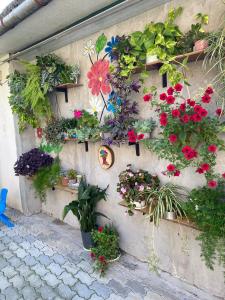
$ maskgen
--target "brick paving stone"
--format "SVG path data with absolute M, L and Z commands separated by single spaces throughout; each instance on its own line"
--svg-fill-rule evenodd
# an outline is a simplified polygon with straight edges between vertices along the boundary
M 10 286 L 10 287 L 7 288 L 3 291 L 1 292 L 5 295 L 5 299 L 8 300 L 16 300 L 20 298 L 20 294 L 19 296 L 17 289 L 14 288 Z
M 31 246 L 32 245 L 28 242 L 26 241 L 22 241 L 24 242 L 20 243 L 20 247 L 24 249 L 24 250 L 28 250 Z
M 37 296 L 37 295 L 34 288 L 33 288 L 29 286 L 25 286 L 21 291 L 21 293 L 24 299 L 26 300 L 30 299 L 28 300 L 34 300 Z
M 53 288 L 57 286 L 60 282 L 54 274 L 48 273 L 43 277 L 43 278 L 49 286 L 53 287 Z
M 43 254 L 41 255 L 37 258 L 38 261 L 39 259 L 39 261 L 42 265 L 46 266 L 50 265 L 51 261 L 52 262 L 50 258 L 47 256 Z
M 29 280 L 30 285 L 35 288 L 40 288 L 43 284 L 43 282 L 38 275 L 34 274 L 30 275 L 27 279 L 28 282 Z
M 78 282 L 75 287 L 76 292 L 77 290 L 78 295 L 86 299 L 89 299 L 90 297 L 93 293 L 93 291 L 91 290 L 85 285 L 79 282 Z
M 108 286 L 114 290 L 114 291 L 120 295 L 125 298 L 126 297 L 127 297 L 130 291 L 129 289 L 121 285 L 121 283 L 113 279 L 109 281 Z
M 44 299 L 45 300 L 51 300 L 55 298 L 56 296 L 57 298 L 57 295 L 51 287 L 47 285 L 42 286 L 39 290 L 40 295 L 41 293 L 42 300 Z
M 141 295 L 142 296 L 146 295 L 145 286 L 136 280 L 128 280 L 126 283 L 126 284 L 130 289 L 136 293 Z
M 24 258 L 29 254 L 24 250 L 25 249 L 19 248 L 15 251 L 15 253 L 17 256 L 18 257 L 23 259 Z
M 68 272 L 74 275 L 80 270 L 80 268 L 69 262 L 66 262 L 63 266 L 62 264 L 62 268 L 66 270 Z
M 11 278 L 17 274 L 17 273 L 13 267 L 11 266 L 7 266 L 1 270 L 3 272 L 4 276 L 8 277 L 6 278 Z
M 74 295 L 74 291 L 73 291 L 65 284 L 59 284 L 58 288 L 57 286 L 57 291 L 62 298 L 63 296 L 63 299 L 71 299 Z
M 9 250 L 4 250 L 2 256 L 6 259 L 8 260 L 9 259 L 14 256 L 13 252 L 12 252 Z
M 8 265 L 8 264 L 7 260 L 1 257 L 0 258 L 0 270 L 1 270 Z
M 37 264 L 37 260 L 33 257 L 30 255 L 28 255 L 23 259 L 26 265 L 31 266 L 35 266 L 33 265 Z
M 9 280 L 12 285 L 19 290 L 20 290 L 24 287 L 25 283 L 24 278 L 21 276 L 17 275 L 15 276 Z
M 78 279 L 83 283 L 89 286 L 89 285 L 93 284 L 92 283 L 95 279 L 91 277 L 88 273 L 81 271 L 80 271 L 74 276 Z
M 28 252 L 31 256 L 36 258 L 41 255 L 41 254 L 40 250 L 34 247 L 31 247 L 28 251 Z
M 41 277 L 42 277 L 47 273 L 49 272 L 48 269 L 45 269 L 47 268 L 39 263 L 38 263 L 30 268 L 32 269 L 32 270 Z
M 6 245 L 2 243 L 0 243 L 0 250 L 1 252 L 6 249 Z
M 84 269 L 82 270 L 89 273 L 93 273 L 93 269 L 92 265 L 88 262 L 84 260 L 82 260 L 77 266 L 82 269 Z
M 99 295 L 93 294 L 90 299 L 91 300 L 103 300 L 103 298 L 98 296 Z
M 5 245 L 9 244 L 12 240 L 7 236 L 5 236 L 7 235 L 3 236 L 1 240 Z
M 73 286 L 77 281 L 77 279 L 73 277 L 70 273 L 63 272 L 59 277 L 59 279 L 60 279 L 65 283 L 63 284 L 67 284 L 69 286 Z
M 65 263 L 65 259 L 62 255 L 58 254 L 54 254 L 52 257 L 53 260 L 57 263 L 61 265 L 63 265 Z
M 47 267 L 53 274 L 55 274 L 57 276 L 61 275 L 63 273 L 64 269 L 61 268 L 61 266 L 53 262 Z
M 30 268 L 29 267 L 25 265 L 21 265 L 18 269 L 17 267 L 17 270 L 20 274 L 21 275 L 25 278 L 29 276 L 32 272 Z
M 34 247 L 39 249 L 39 250 L 45 247 L 45 245 L 42 241 L 36 240 L 35 241 L 33 244 Z
M 7 278 L 2 275 L 0 275 L 0 291 L 4 291 L 3 290 L 10 286 L 10 284 Z
M 49 256 L 53 256 L 55 254 L 55 250 L 54 252 L 50 247 L 46 246 L 40 250 L 46 255 Z
M 98 296 L 100 296 L 104 299 L 108 299 L 111 293 L 112 292 L 110 288 L 109 288 L 105 285 L 98 282 L 99 281 L 95 281 L 91 284 L 93 285 L 90 285 L 90 289 L 94 290 Z
M 8 261 L 8 262 L 12 267 L 17 268 L 18 267 L 23 263 L 18 257 L 14 256 L 15 257 L 11 257 Z
M 13 236 L 11 239 L 16 243 L 20 243 L 24 240 L 18 235 L 17 236 Z

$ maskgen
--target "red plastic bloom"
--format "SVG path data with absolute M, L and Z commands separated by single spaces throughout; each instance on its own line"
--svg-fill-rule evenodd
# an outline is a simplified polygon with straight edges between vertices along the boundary
M 206 88 L 205 93 L 211 95 L 209 94 L 213 94 L 214 91 L 213 91 L 212 87 L 207 87 L 207 90 Z
M 177 83 L 174 87 L 174 89 L 178 92 L 179 92 L 183 89 L 183 85 L 179 83 Z
M 99 60 L 93 64 L 90 71 L 87 74 L 88 80 L 89 78 L 88 86 L 91 90 L 92 94 L 98 96 L 101 90 L 103 94 L 107 94 L 110 93 L 111 90 L 107 76 L 109 72 L 109 61 L 105 60 Z
M 166 100 L 167 104 L 173 104 L 175 101 L 175 97 L 174 97 L 171 95 L 169 95 Z
M 177 140 L 177 136 L 175 134 L 171 134 L 169 137 L 169 141 L 172 143 L 175 143 Z
M 205 103 L 210 103 L 211 99 L 211 96 L 209 94 L 205 93 L 202 97 L 202 102 Z
M 175 117 L 179 117 L 180 115 L 180 111 L 178 109 L 174 109 L 173 111 L 172 109 L 172 116 Z
M 181 117 L 181 121 L 184 123 L 188 123 L 189 121 L 189 115 L 185 114 L 185 115 Z
M 208 146 L 208 151 L 214 153 L 217 151 L 217 146 L 214 144 Z
M 211 166 L 207 163 L 203 163 L 202 165 L 201 163 L 201 169 L 206 172 L 209 171 L 210 167 Z
M 217 181 L 213 180 L 209 180 L 211 181 L 208 181 L 208 187 L 211 188 L 216 188 L 218 184 Z
M 136 143 L 137 137 L 134 131 L 135 130 L 132 130 L 128 131 L 128 138 L 130 143 Z
M 196 102 L 195 101 L 191 99 L 187 99 L 187 103 L 191 106 L 194 107 Z
M 174 172 L 174 176 L 178 177 L 179 175 L 180 177 L 180 172 L 181 171 L 177 170 Z
M 143 99 L 146 103 L 147 102 L 152 100 L 152 94 L 147 94 L 143 96 Z
M 184 103 L 182 103 L 179 108 L 180 110 L 184 112 L 186 109 L 186 104 Z
M 98 232 L 102 233 L 100 232 L 102 232 L 104 228 L 101 226 L 99 227 L 98 228 Z
M 172 172 L 176 170 L 175 166 L 172 164 L 170 164 L 167 166 L 167 170 L 170 172 Z
M 166 126 L 168 122 L 167 119 L 168 118 L 160 118 L 160 125 L 162 126 Z
M 137 134 L 137 139 L 140 140 L 142 140 L 144 138 L 144 134 L 139 134 L 138 136 Z
M 217 108 L 216 111 L 217 116 L 221 116 L 222 114 L 222 108 Z
M 161 93 L 160 96 L 160 100 L 162 100 L 163 101 L 167 99 L 167 97 L 166 93 Z
M 196 171 L 197 173 L 202 174 L 204 173 L 204 170 L 203 169 L 199 167 Z
M 83 113 L 82 111 L 78 110 L 74 110 L 74 118 L 79 119 L 82 117 Z
M 167 94 L 169 95 L 173 95 L 174 91 L 174 88 L 173 87 L 169 87 L 167 90 Z

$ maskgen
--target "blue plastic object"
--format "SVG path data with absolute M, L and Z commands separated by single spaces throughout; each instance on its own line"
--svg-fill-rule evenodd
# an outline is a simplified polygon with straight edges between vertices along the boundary
M 0 222 L 1 222 L 7 226 L 10 227 L 14 227 L 14 225 L 11 221 L 4 213 L 6 209 L 6 203 L 7 199 L 8 189 L 4 188 L 1 190 L 0 199 Z

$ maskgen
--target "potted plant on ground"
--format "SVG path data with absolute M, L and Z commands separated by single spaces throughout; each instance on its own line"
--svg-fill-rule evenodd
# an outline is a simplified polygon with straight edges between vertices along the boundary
M 147 197 L 147 201 L 149 205 L 149 216 L 156 226 L 158 226 L 160 219 L 164 218 L 166 219 L 173 220 L 177 218 L 177 216 L 181 217 L 185 215 L 185 214 L 182 208 L 182 200 L 184 196 L 183 192 L 185 190 L 175 184 L 168 183 L 160 187 L 154 187 L 146 191 Z
M 130 165 L 128 165 L 126 170 L 121 172 L 119 176 L 119 182 L 117 185 L 117 192 L 119 192 L 122 198 L 126 201 L 128 208 L 128 214 L 133 216 L 133 208 L 138 210 L 142 209 L 146 207 L 146 202 L 147 196 L 146 191 L 151 190 L 152 187 L 159 184 L 158 176 L 153 176 L 146 171 L 142 170 L 133 171 Z
M 121 254 L 120 255 L 119 242 L 119 237 L 118 233 L 114 227 L 110 226 L 106 226 L 104 227 L 100 227 L 96 230 L 92 230 L 92 238 L 95 245 L 91 250 L 91 256 L 94 262 L 94 270 L 98 271 L 100 272 L 100 276 L 104 275 L 107 268 L 108 268 L 109 264 L 119 259 Z
M 154 129 L 156 126 L 156 122 L 152 119 L 148 119 L 150 120 L 138 120 L 133 123 L 133 127 L 138 136 L 141 134 L 144 134 L 144 137 L 142 138 L 146 139 L 150 138 L 151 133 Z
M 97 216 L 101 215 L 102 216 L 107 217 L 99 212 L 95 211 L 97 203 L 101 200 L 106 200 L 106 193 L 107 187 L 106 189 L 102 189 L 97 186 L 87 184 L 83 179 L 80 183 L 78 190 L 78 199 L 73 201 L 64 207 L 63 216 L 64 220 L 70 210 L 77 218 L 80 224 L 81 233 L 84 249 L 89 250 L 93 245 L 91 235 L 91 231 L 96 228 L 97 220 Z

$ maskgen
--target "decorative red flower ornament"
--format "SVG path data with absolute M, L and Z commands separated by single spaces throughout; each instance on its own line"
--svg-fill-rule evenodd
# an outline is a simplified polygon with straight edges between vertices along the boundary
M 105 60 L 98 60 L 92 65 L 91 69 L 87 74 L 88 80 L 89 78 L 88 86 L 91 90 L 92 94 L 98 96 L 101 91 L 103 94 L 107 94 L 110 93 L 111 89 L 107 76 L 109 72 L 109 61 Z
M 106 262 L 105 257 L 106 256 L 101 256 L 103 255 L 99 256 L 99 258 L 98 258 L 101 263 L 105 263 Z

